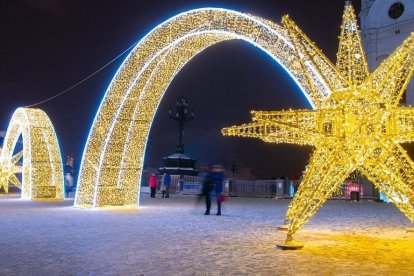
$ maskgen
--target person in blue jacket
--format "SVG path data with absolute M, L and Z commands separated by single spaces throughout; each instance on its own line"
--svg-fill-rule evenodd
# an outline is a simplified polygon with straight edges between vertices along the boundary
M 169 191 L 171 183 L 171 177 L 169 173 L 167 172 L 165 172 L 163 178 L 163 188 L 164 188 L 162 193 L 162 197 L 169 198 Z

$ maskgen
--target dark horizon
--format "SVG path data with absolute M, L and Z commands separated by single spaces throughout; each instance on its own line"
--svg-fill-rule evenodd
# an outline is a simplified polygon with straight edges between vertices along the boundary
M 15 109 L 41 101 L 64 90 L 95 71 L 140 39 L 149 31 L 175 14 L 195 8 L 212 6 L 232 9 L 263 17 L 279 24 L 282 16 L 287 13 L 330 59 L 335 63 L 340 23 L 345 1 L 168 1 L 152 1 L 144 3 L 137 1 L 112 1 L 42 0 L 35 1 L 22 0 L 18 1 L 3 1 L 0 5 L 0 21 L 3 37 L 0 53 L 2 60 L 0 70 L 1 111 L 0 130 L 5 130 Z M 205 50 L 189 62 L 174 79 L 161 102 L 150 133 L 150 143 L 146 153 L 145 166 L 156 167 L 162 166 L 162 158 L 174 153 L 177 139 L 176 123 L 168 118 L 168 106 L 174 106 L 177 97 L 184 96 L 195 111 L 195 120 L 186 123 L 184 141 L 185 153 L 197 159 L 197 164 L 208 163 L 221 163 L 230 175 L 230 165 L 235 160 L 240 168 L 238 176 L 242 178 L 270 178 L 280 175 L 299 176 L 308 162 L 312 149 L 304 146 L 267 144 L 259 140 L 221 136 L 220 129 L 227 126 L 250 122 L 250 110 L 310 109 L 309 105 L 297 86 L 280 66 L 257 48 L 242 41 L 221 42 Z M 65 94 L 36 107 L 45 110 L 55 127 L 63 156 L 73 154 L 78 166 L 88 134 L 98 107 L 113 76 L 125 58 L 125 54 L 89 80 Z M 352 3 L 359 13 L 359 1 Z

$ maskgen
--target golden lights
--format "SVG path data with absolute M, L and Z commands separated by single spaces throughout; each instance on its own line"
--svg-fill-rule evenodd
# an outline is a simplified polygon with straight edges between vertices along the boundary
M 0 183 L 7 193 L 9 181 L 22 189 L 21 197 L 25 199 L 63 199 L 63 171 L 61 155 L 56 135 L 52 124 L 49 118 L 42 110 L 30 108 L 18 108 L 14 113 L 8 127 L 1 152 L 0 157 Z M 22 135 L 23 141 L 23 151 L 13 156 L 13 152 L 20 135 Z M 22 184 L 15 174 L 22 172 Z M 16 165 L 23 156 L 23 166 Z
M 0 189 L 3 188 L 6 194 L 7 193 L 8 193 L 9 186 L 9 182 L 11 182 L 18 187 L 21 188 L 21 184 L 20 181 L 16 175 L 17 174 L 22 173 L 22 166 L 18 165 L 18 163 L 23 155 L 23 151 L 20 151 L 10 159 L 6 160 L 0 160 Z M 0 154 L 2 149 L 0 147 Z
M 259 18 L 229 10 L 214 8 L 204 8 L 182 13 L 162 23 L 146 35 L 131 52 L 117 72 L 105 94 L 93 123 L 83 154 L 75 199 L 75 207 L 87 208 L 111 206 L 128 207 L 136 207 L 139 203 L 139 186 L 148 136 L 154 115 L 165 91 L 176 74 L 191 58 L 206 48 L 219 42 L 234 39 L 244 40 L 260 48 L 272 57 L 288 72 L 301 88 L 312 104 L 326 100 L 330 92 L 323 82 L 312 82 L 312 87 L 307 79 L 309 76 L 297 65 L 294 48 L 285 29 L 275 23 Z M 322 68 L 330 68 L 329 62 L 320 54 L 315 57 Z M 322 78 L 315 68 L 312 78 L 317 79 Z
M 399 101 L 412 75 L 414 68 L 414 33 L 370 75 L 357 25 L 353 7 L 348 1 L 344 11 L 336 66 L 330 63 L 317 48 L 286 15 L 282 21 L 294 48 L 295 64 L 306 78 L 311 94 L 310 98 L 315 100 L 315 110 L 299 110 L 275 112 L 252 112 L 253 122 L 246 125 L 225 128 L 222 132 L 226 135 L 260 138 L 266 142 L 289 143 L 314 146 L 315 150 L 307 167 L 300 187 L 290 205 L 286 216 L 289 226 L 286 244 L 293 244 L 292 235 L 304 225 L 354 170 L 359 170 L 381 191 L 412 221 L 414 220 L 414 163 L 399 144 L 414 141 L 414 109 L 410 107 L 399 107 Z M 320 92 L 319 87 L 326 87 L 331 93 Z M 322 78 L 315 78 L 316 74 Z M 323 98 L 320 94 L 328 96 Z

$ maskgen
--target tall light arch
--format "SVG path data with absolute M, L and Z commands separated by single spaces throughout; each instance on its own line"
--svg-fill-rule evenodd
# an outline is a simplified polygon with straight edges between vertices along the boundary
M 314 70 L 314 74 L 304 75 L 300 63 L 295 60 L 294 48 L 284 28 L 268 20 L 230 10 L 214 8 L 204 8 L 181 13 L 159 25 L 145 36 L 131 52 L 119 69 L 106 92 L 95 118 L 83 154 L 75 199 L 75 206 L 84 208 L 112 206 L 134 207 L 139 204 L 139 182 L 141 177 L 147 140 L 153 118 L 163 95 L 173 78 L 186 63 L 198 53 L 210 46 L 223 41 L 237 39 L 243 40 L 257 46 L 268 54 L 284 68 L 298 85 L 314 108 L 330 95 L 329 84 Z M 330 67 L 326 62 L 315 53 L 315 61 L 306 66 Z
M 56 134 L 52 124 L 46 113 L 39 109 L 29 108 L 18 108 L 13 114 L 7 130 L 0 156 L 0 163 L 5 165 L 10 164 L 13 157 L 13 153 L 20 135 L 22 135 L 23 141 L 23 165 L 21 189 L 21 198 L 25 199 L 38 200 L 50 199 L 57 200 L 63 199 L 64 195 L 64 189 L 62 159 Z

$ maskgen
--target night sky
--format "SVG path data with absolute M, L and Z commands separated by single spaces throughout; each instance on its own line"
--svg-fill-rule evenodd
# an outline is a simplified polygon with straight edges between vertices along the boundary
M 16 108 L 36 103 L 61 92 L 97 70 L 144 36 L 148 31 L 175 14 L 195 8 L 206 7 L 222 7 L 252 14 L 280 23 L 281 15 L 288 14 L 323 51 L 334 63 L 342 14 L 345 0 L 328 0 L 216 1 L 182 1 L 82 0 L 0 0 L 0 129 L 6 130 L 12 114 Z M 168 89 L 161 103 L 151 130 L 150 141 L 146 156 L 146 166 L 157 167 L 162 165 L 162 157 L 174 153 L 177 139 L 177 124 L 168 118 L 168 106 L 174 106 L 177 97 L 184 96 L 195 111 L 195 119 L 186 125 L 184 140 L 186 154 L 197 159 L 197 163 L 221 163 L 228 171 L 233 160 L 240 168 L 237 178 L 266 179 L 283 174 L 289 176 L 300 175 L 308 161 L 313 148 L 294 145 L 283 145 L 267 144 L 259 140 L 221 136 L 220 129 L 227 126 L 250 122 L 250 110 L 310 109 L 310 105 L 294 83 L 275 61 L 253 46 L 241 41 L 221 42 L 207 49 L 189 62 L 180 72 Z M 89 80 L 60 97 L 38 106 L 48 114 L 55 127 L 63 155 L 73 154 L 79 164 L 89 130 L 101 100 L 114 74 L 126 56 L 126 54 Z M 354 1 L 354 6 L 359 13 L 359 1 Z

